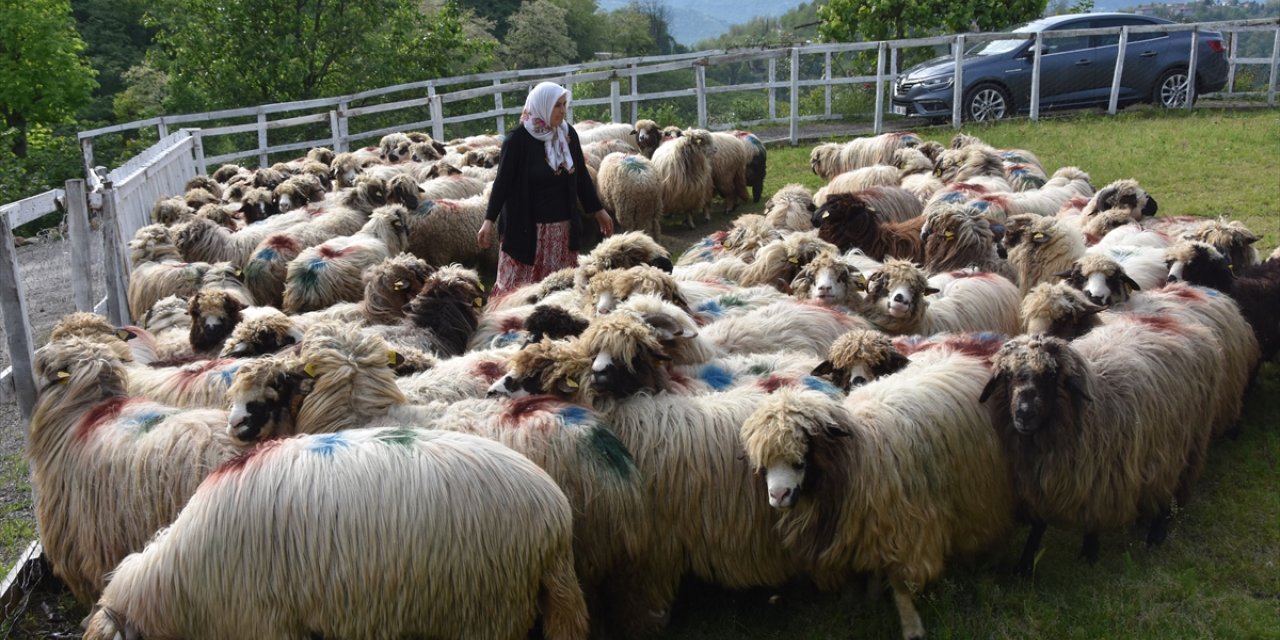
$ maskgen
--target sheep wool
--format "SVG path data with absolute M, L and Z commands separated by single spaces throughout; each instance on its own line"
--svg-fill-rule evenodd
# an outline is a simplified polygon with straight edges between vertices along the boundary
M 607 154 L 600 163 L 598 183 L 602 203 L 617 219 L 622 229 L 641 231 L 656 239 L 661 238 L 662 178 L 653 163 L 642 155 L 615 153 Z

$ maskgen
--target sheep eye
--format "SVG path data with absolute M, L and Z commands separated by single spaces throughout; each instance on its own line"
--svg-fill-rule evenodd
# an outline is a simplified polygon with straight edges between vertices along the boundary
M 865 384 L 867 381 L 865 377 L 861 376 L 855 376 L 851 381 L 854 386 L 859 386 Z
M 800 472 L 805 470 L 806 463 L 802 461 L 802 462 L 795 463 L 791 465 L 794 471 Z

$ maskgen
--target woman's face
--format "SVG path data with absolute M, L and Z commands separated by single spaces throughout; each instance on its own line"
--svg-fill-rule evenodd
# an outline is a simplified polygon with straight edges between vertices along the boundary
M 550 115 L 550 122 L 548 123 L 552 128 L 556 128 L 564 121 L 566 113 L 567 94 L 561 96 L 556 102 Z

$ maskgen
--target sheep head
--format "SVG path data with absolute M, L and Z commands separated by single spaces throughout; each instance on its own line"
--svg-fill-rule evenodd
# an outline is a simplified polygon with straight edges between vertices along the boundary
M 891 159 L 892 165 L 899 170 L 899 177 L 918 174 L 932 174 L 935 168 L 932 159 L 919 148 L 902 147 L 895 149 Z
M 1215 248 L 1227 258 L 1230 269 L 1237 273 L 1259 262 L 1257 251 L 1251 246 L 1261 238 L 1239 221 L 1228 221 L 1223 219 L 1205 221 L 1196 229 L 1184 235 L 1185 239 L 1204 242 Z
M 834 245 L 842 252 L 862 245 L 877 232 L 880 221 L 874 205 L 855 192 L 831 194 L 823 205 L 813 211 L 811 221 L 821 239 Z
M 237 443 L 248 444 L 296 432 L 296 418 L 301 402 L 314 387 L 314 379 L 304 373 L 302 363 L 294 357 L 273 357 L 251 359 L 237 369 L 227 394 L 231 407 L 228 417 L 228 433 Z
M 188 219 L 193 215 L 194 209 L 182 198 L 173 197 L 158 200 L 153 206 L 150 213 L 151 220 L 155 223 L 168 227 Z
M 211 349 L 222 344 L 242 318 L 241 313 L 247 305 L 238 297 L 220 289 L 202 289 L 195 294 L 188 303 L 188 310 L 191 320 L 189 338 L 192 348 L 201 351 Z
M 77 311 L 63 316 L 54 327 L 49 336 L 50 343 L 76 337 L 106 345 L 121 362 L 131 362 L 135 359 L 133 352 L 129 347 L 128 341 L 135 337 L 133 333 L 116 329 L 103 316 L 85 311 Z
M 415 162 L 422 163 L 438 161 L 442 156 L 443 145 L 438 147 L 434 141 L 426 141 L 412 143 L 409 149 L 409 159 Z
M 634 294 L 652 294 L 672 302 L 682 309 L 688 311 L 688 305 L 675 280 L 669 273 L 657 267 L 646 265 L 639 265 L 626 269 L 612 269 L 596 273 L 588 283 L 585 299 L 588 313 L 605 314 L 611 311 Z
M 780 230 L 801 231 L 808 231 L 816 226 L 813 217 L 817 207 L 814 202 L 812 193 L 805 187 L 799 184 L 787 184 L 766 201 L 764 209 L 764 216 L 773 227 Z
M 889 336 L 881 332 L 870 330 L 853 330 L 839 337 L 830 347 L 827 358 L 813 370 L 812 375 L 825 378 L 846 391 L 881 377 L 895 373 L 905 367 L 908 362 L 907 357 L 897 350 Z
M 651 158 L 655 149 L 663 142 L 663 136 L 661 130 L 655 121 L 646 119 L 636 120 L 634 128 L 630 133 L 636 140 L 637 146 L 646 157 Z
M 404 315 L 403 307 L 420 291 L 433 270 L 426 262 L 410 254 L 403 252 L 396 256 L 390 257 L 367 270 L 362 276 L 364 291 L 363 303 L 366 320 L 371 324 L 394 324 Z
M 550 394 L 569 399 L 579 399 L 582 393 L 591 369 L 592 360 L 581 340 L 554 340 L 549 338 L 528 344 L 513 356 L 508 365 L 508 372 L 488 388 L 487 396 L 525 397 L 529 395 Z
M 393 133 L 385 135 L 381 138 L 378 146 L 379 156 L 383 162 L 390 164 L 394 164 L 409 158 L 412 142 L 404 133 Z
M 1129 300 L 1132 292 L 1140 290 L 1140 286 L 1126 274 L 1122 266 L 1108 256 L 1095 254 L 1087 254 L 1075 262 L 1070 270 L 1059 274 L 1068 284 L 1084 293 L 1090 302 L 1101 307 L 1106 307 Z
M 909 261 L 890 258 L 885 262 L 882 268 L 868 279 L 865 301 L 879 314 L 883 314 L 894 321 L 907 323 L 913 327 L 923 315 L 926 305 L 925 296 L 938 291 L 929 286 L 924 272 Z
M 833 252 L 821 252 L 802 268 L 789 285 L 793 295 L 801 299 L 812 299 L 826 305 L 840 305 L 852 308 L 862 301 L 858 291 L 866 289 L 866 279 L 854 266 L 846 262 Z
M 619 311 L 594 320 L 580 338 L 592 360 L 589 391 L 593 396 L 614 397 L 626 397 L 643 390 L 656 392 L 667 388 L 668 377 L 665 365 L 670 359 L 666 354 L 655 330 L 638 315 Z
M 391 178 L 386 184 L 386 203 L 391 204 L 400 204 L 410 211 L 416 210 L 425 197 L 426 193 L 413 176 L 406 174 L 401 174 Z
M 80 403 L 92 402 L 105 398 L 123 397 L 127 395 L 127 374 L 123 363 L 113 348 L 96 340 L 76 336 L 72 336 L 46 344 L 35 352 L 32 366 L 37 390 L 41 399 L 58 389 L 67 389 L 66 396 Z
M 1055 423 L 1075 424 L 1074 417 L 1085 403 L 1092 399 L 1091 381 L 1087 364 L 1068 342 L 1052 336 L 1021 336 L 1007 342 L 996 355 L 993 362 L 993 376 L 978 399 L 990 406 L 997 425 L 1024 437 L 1043 432 Z
M 146 262 L 181 261 L 181 256 L 168 227 L 158 223 L 141 227 L 134 235 L 129 244 L 131 262 L 134 267 Z
M 841 150 L 841 145 L 837 143 L 824 143 L 812 148 L 810 155 L 810 166 L 814 174 L 827 181 L 837 173 L 835 165 Z
M 280 212 L 274 191 L 276 184 L 269 188 L 263 187 L 254 187 L 248 190 L 240 202 L 240 207 L 239 211 L 246 223 L 252 223 L 260 221 Z
M 924 246 L 926 270 L 935 273 L 962 268 L 988 260 L 995 254 L 996 242 L 990 221 L 978 211 L 967 205 L 959 204 L 942 204 L 932 210 L 921 233 Z
M 782 237 L 769 218 L 759 214 L 743 214 L 732 222 L 721 243 L 724 250 L 745 260 L 752 259 L 756 251 L 761 247 Z M 812 211 L 805 209 L 802 217 L 806 228 L 811 227 L 807 220 Z
M 741 427 L 740 434 L 749 464 L 764 476 L 769 503 L 773 508 L 786 509 L 795 506 L 797 500 L 817 482 L 821 469 L 827 466 L 813 459 L 834 450 L 828 440 L 850 436 L 850 417 L 837 400 L 815 391 L 783 388 L 762 402 Z
M 1124 179 L 1113 182 L 1095 193 L 1093 197 L 1080 213 L 1087 220 L 1100 213 L 1112 209 L 1122 209 L 1127 210 L 1134 221 L 1139 221 L 1143 218 L 1156 215 L 1158 210 L 1158 204 L 1155 199 L 1139 186 L 1136 180 L 1130 179 Z
M 208 220 L 229 231 L 234 232 L 241 226 L 242 220 L 238 206 L 228 205 L 217 203 L 212 203 L 202 206 L 195 214 L 195 218 Z
M 1233 287 L 1234 276 L 1231 270 L 1229 261 L 1224 255 L 1210 244 L 1198 241 L 1185 240 L 1165 249 L 1165 257 L 1169 270 L 1168 283 L 1184 281 L 1194 284 L 1211 287 L 1224 292 L 1229 292 Z
M 526 343 L 536 343 L 541 341 L 545 338 L 556 340 L 571 338 L 581 335 L 590 324 L 587 320 L 557 305 L 544 304 L 536 306 L 524 322 L 524 329 L 527 335 Z
M 143 636 L 140 630 L 120 612 L 106 606 L 96 605 L 84 622 L 84 640 L 142 640 Z
M 580 259 L 577 276 L 575 280 L 576 288 L 585 291 L 588 282 L 598 272 L 611 269 L 624 269 L 639 265 L 651 265 L 656 266 L 669 273 L 674 269 L 668 251 L 642 231 L 633 231 L 613 235 L 600 242 L 588 255 Z
M 1105 308 L 1087 299 L 1084 292 L 1066 282 L 1041 283 L 1031 288 L 1021 302 L 1020 315 L 1024 329 L 1028 335 L 1048 335 L 1068 340 L 1074 339 L 1090 331 L 1097 323 L 1096 314 Z
M 266 308 L 261 313 L 244 319 L 234 327 L 224 344 L 219 357 L 246 358 L 273 353 L 302 341 L 303 333 L 287 315 L 272 308 Z
M 954 183 L 978 176 L 1004 177 L 1004 164 L 995 148 L 983 144 L 967 144 L 959 148 L 944 150 L 936 160 L 934 174 L 944 183 Z

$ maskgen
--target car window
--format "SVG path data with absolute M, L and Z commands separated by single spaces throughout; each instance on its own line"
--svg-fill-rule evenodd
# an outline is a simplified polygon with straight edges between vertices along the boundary
M 1115 28 L 1123 26 L 1151 26 L 1152 22 L 1130 17 L 1112 17 L 1094 20 L 1092 26 L 1100 28 Z M 1093 36 L 1093 46 L 1097 47 L 1118 45 L 1119 39 L 1119 33 L 1097 35 Z M 1147 33 L 1131 33 L 1129 37 L 1130 43 L 1164 37 L 1168 34 L 1149 32 Z
M 1065 53 L 1084 49 L 1090 47 L 1090 36 L 1084 36 L 1056 37 L 1051 32 L 1046 32 L 1043 42 L 1046 48 L 1045 55 Z

